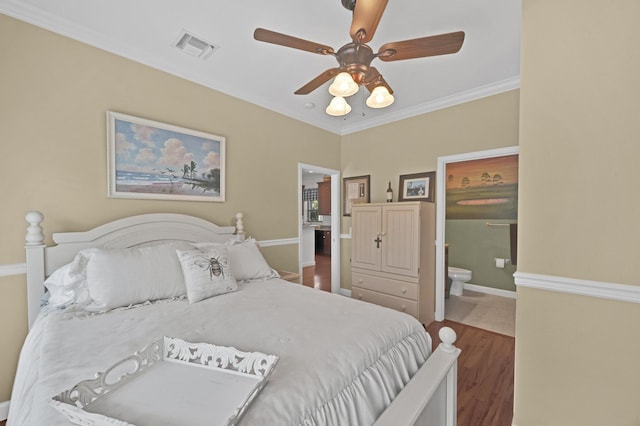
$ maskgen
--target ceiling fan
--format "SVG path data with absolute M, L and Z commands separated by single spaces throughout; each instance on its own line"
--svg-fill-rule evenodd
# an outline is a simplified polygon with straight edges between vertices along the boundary
M 259 41 L 270 43 L 323 55 L 333 55 L 340 65 L 325 71 L 294 92 L 299 95 L 309 94 L 332 78 L 340 75 L 350 77 L 346 82 L 350 87 L 341 91 L 336 81 L 329 91 L 336 97 L 344 97 L 355 93 L 360 85 L 365 86 L 372 94 L 371 100 L 378 92 L 391 96 L 393 91 L 376 68 L 369 65 L 376 58 L 386 62 L 450 54 L 459 52 L 466 34 L 461 31 L 383 44 L 376 54 L 367 44 L 372 39 L 387 4 L 389 0 L 341 0 L 343 6 L 353 12 L 350 34 L 352 41 L 344 45 L 336 51 L 331 47 L 258 27 L 254 32 L 254 38 Z M 367 101 L 367 105 L 374 107 L 386 106 L 393 102 L 393 96 L 385 105 Z M 333 115 L 344 115 L 348 112 Z

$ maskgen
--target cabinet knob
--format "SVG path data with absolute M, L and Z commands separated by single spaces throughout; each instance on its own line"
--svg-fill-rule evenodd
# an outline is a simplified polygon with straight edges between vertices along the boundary
M 406 294 L 406 290 L 407 292 L 406 288 L 402 288 L 401 290 L 402 294 Z
M 361 278 L 359 278 L 358 281 L 358 283 L 363 283 L 363 279 Z
M 404 312 L 406 311 L 406 306 L 404 305 L 401 306 L 401 311 Z
M 358 299 L 362 299 L 363 296 L 362 293 L 359 293 L 358 295 Z

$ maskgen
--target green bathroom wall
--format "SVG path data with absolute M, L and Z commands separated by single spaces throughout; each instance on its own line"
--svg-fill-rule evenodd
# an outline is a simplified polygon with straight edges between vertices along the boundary
M 502 269 L 496 267 L 494 258 L 510 258 L 510 239 L 509 226 L 488 226 L 486 222 L 508 224 L 517 221 L 482 219 L 484 220 L 447 220 L 445 224 L 445 242 L 449 244 L 449 266 L 453 266 L 471 270 L 472 278 L 468 283 L 480 286 L 503 290 L 516 291 L 513 275 L 517 268 L 510 263 Z

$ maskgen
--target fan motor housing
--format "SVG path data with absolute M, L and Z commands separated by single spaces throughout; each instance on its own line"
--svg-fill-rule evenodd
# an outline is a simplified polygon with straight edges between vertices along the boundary
M 357 0 L 341 0 L 343 6 L 347 9 L 353 11 L 355 7 L 356 1 Z
M 371 48 L 365 44 L 349 43 L 340 48 L 336 54 L 336 58 L 340 64 L 340 68 L 346 70 L 352 77 L 357 84 L 362 84 L 363 80 L 371 62 L 376 56 Z

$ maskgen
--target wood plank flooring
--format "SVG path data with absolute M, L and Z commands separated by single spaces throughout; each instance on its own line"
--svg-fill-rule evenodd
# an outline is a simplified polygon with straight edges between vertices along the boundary
M 514 365 L 515 338 L 452 321 L 446 320 L 442 322 L 435 322 L 428 326 L 427 330 L 433 338 L 434 349 L 440 342 L 437 331 L 445 325 L 455 330 L 457 334 L 456 346 L 462 350 L 458 363 L 458 426 L 511 426 L 513 415 Z
M 303 285 L 326 291 L 331 292 L 331 256 L 329 255 L 315 254 L 315 266 L 303 267 Z

